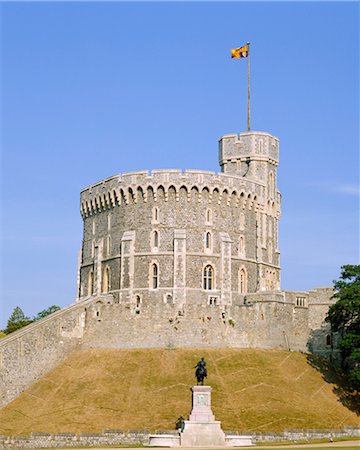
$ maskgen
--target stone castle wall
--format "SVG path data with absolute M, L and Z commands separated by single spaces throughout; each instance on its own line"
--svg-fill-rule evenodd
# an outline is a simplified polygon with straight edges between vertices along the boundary
M 230 305 L 199 304 L 197 294 L 189 292 L 187 304 L 180 310 L 175 302 L 162 301 L 160 304 L 145 297 L 140 305 L 135 305 L 127 300 L 121 300 L 113 294 L 105 294 L 75 304 L 0 340 L 0 380 L 1 406 L 6 404 L 59 363 L 73 351 L 85 348 L 177 348 L 186 347 L 209 348 L 213 347 L 256 348 L 272 348 L 299 351 L 309 351 L 324 356 L 329 356 L 333 349 L 328 341 L 329 329 L 324 322 L 324 312 L 332 302 L 332 290 L 324 288 L 308 292 L 295 293 L 282 291 L 271 293 L 253 293 L 240 296 Z
M 61 310 L 47 317 L 5 337 L 0 340 L 0 406 L 5 405 L 33 383 L 61 362 L 72 352 L 80 348 L 85 324 L 85 309 L 88 302 L 85 302 L 81 305 L 75 304 Z

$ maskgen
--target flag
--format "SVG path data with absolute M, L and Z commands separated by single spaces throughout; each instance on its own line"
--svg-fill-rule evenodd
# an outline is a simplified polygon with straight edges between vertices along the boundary
M 231 58 L 241 58 L 248 57 L 249 52 L 249 48 L 248 45 L 246 45 L 244 46 L 239 48 L 235 48 L 231 49 Z

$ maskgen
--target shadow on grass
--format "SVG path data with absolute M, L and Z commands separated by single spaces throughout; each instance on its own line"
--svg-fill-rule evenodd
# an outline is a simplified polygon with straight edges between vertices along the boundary
M 308 363 L 322 374 L 324 380 L 327 382 L 335 385 L 333 391 L 344 406 L 355 413 L 360 414 L 360 393 L 352 389 L 351 385 L 345 373 L 340 369 L 336 367 L 328 360 L 319 356 L 308 354 L 307 359 Z

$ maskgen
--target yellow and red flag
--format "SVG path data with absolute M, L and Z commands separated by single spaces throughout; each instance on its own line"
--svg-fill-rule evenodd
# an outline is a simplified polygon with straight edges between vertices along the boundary
M 246 45 L 239 48 L 235 48 L 231 49 L 231 58 L 243 58 L 248 57 L 249 51 L 249 47 L 250 46 Z

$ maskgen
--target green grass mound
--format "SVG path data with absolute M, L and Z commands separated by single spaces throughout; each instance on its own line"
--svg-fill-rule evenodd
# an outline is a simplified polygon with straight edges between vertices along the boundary
M 209 373 L 206 383 L 212 387 L 212 406 L 216 419 L 221 421 L 224 430 L 281 431 L 286 428 L 340 428 L 347 425 L 358 426 L 359 418 L 354 411 L 344 405 L 343 392 L 339 386 L 341 379 L 324 364 L 324 371 L 318 360 L 300 353 L 271 350 L 237 349 L 135 349 L 127 350 L 105 349 L 92 349 L 75 353 L 8 405 L 0 410 L 0 434 L 27 434 L 31 432 L 98 432 L 104 429 L 146 429 L 150 430 L 173 429 L 177 418 L 181 415 L 187 417 L 191 408 L 191 386 L 195 384 L 194 367 L 199 357 L 205 356 Z

